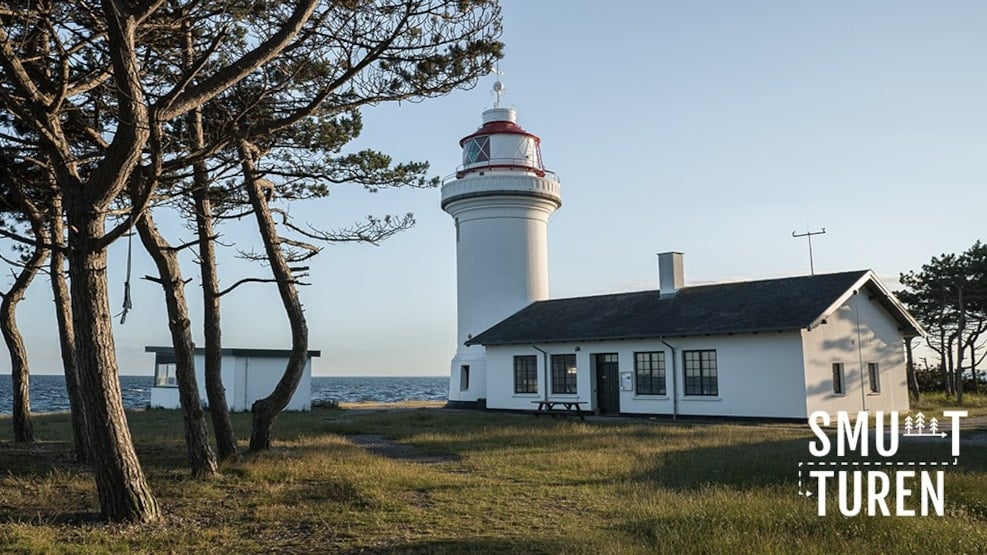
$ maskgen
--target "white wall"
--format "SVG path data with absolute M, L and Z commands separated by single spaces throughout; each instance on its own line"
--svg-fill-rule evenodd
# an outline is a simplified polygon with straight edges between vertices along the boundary
M 485 354 L 482 346 L 464 346 L 465 342 L 535 301 L 549 297 L 547 226 L 548 218 L 558 207 L 560 201 L 532 196 L 513 196 L 509 193 L 534 193 L 560 200 L 560 185 L 550 179 L 504 171 L 490 171 L 476 175 L 472 174 L 444 185 L 442 189 L 443 199 L 457 198 L 443 208 L 453 217 L 457 230 L 457 349 L 450 366 L 450 401 L 474 401 L 486 395 L 482 389 L 474 390 L 473 381 L 483 388 L 483 361 Z M 459 385 L 460 367 L 464 364 L 471 365 L 471 388 L 462 392 Z M 491 191 L 500 192 L 502 196 L 476 197 L 468 196 Z M 477 380 L 473 379 L 473 366 L 478 367 Z
M 596 409 L 595 378 L 591 366 L 592 355 L 599 353 L 618 353 L 619 373 L 634 372 L 634 352 L 665 351 L 666 390 L 669 394 L 661 397 L 639 396 L 633 391 L 620 391 L 620 413 L 672 414 L 673 369 L 678 390 L 678 415 L 740 416 L 788 418 L 803 418 L 807 417 L 803 381 L 801 336 L 798 331 L 787 332 L 667 339 L 676 351 L 674 356 L 669 348 L 657 340 L 643 340 L 537 345 L 550 354 L 575 353 L 578 370 L 576 395 L 549 395 L 550 399 L 576 399 L 589 402 L 590 410 Z M 544 398 L 546 376 L 543 355 L 530 346 L 492 346 L 487 348 L 487 407 L 501 409 L 530 410 L 536 406 L 531 402 Z M 716 349 L 717 353 L 719 395 L 714 397 L 685 396 L 682 350 Z M 514 394 L 513 355 L 538 354 L 538 394 Z
M 871 299 L 864 288 L 826 318 L 826 323 L 810 331 L 803 331 L 804 340 L 807 395 L 807 411 L 824 410 L 832 414 L 838 411 L 881 410 L 907 411 L 909 406 L 903 337 L 895 320 L 877 303 Z M 833 393 L 832 366 L 835 361 L 844 363 L 845 395 Z M 868 362 L 878 362 L 880 372 L 880 393 L 870 393 L 867 378 L 867 366 Z
M 149 404 L 150 408 L 180 408 L 180 397 L 178 387 L 152 387 Z
M 485 369 L 486 365 L 485 350 L 482 346 L 476 346 L 466 352 L 458 353 L 451 362 L 449 400 L 473 402 L 486 398 L 486 380 Z M 463 365 L 469 365 L 470 371 L 468 387 L 464 390 L 461 381 Z
M 287 358 L 257 357 L 235 357 L 231 355 L 224 355 L 222 362 L 222 377 L 229 409 L 233 411 L 249 411 L 253 402 L 270 394 L 283 374 L 287 362 Z M 302 411 L 311 409 L 311 359 L 308 359 L 303 376 L 291 400 L 285 410 Z M 178 387 L 152 387 L 150 407 L 175 409 L 180 407 Z M 207 403 L 204 372 L 204 355 L 195 355 L 196 377 L 200 398 L 203 404 Z
M 496 409 L 529 410 L 536 408 L 535 403 L 545 398 L 546 374 L 546 358 L 542 353 L 530 346 L 502 346 L 498 347 L 487 347 L 486 363 L 487 391 L 487 407 Z M 537 380 L 538 392 L 521 394 L 514 392 L 514 373 L 513 359 L 514 355 L 536 355 L 537 363 Z M 577 376 L 577 393 L 573 395 L 549 395 L 549 399 L 589 401 L 594 404 L 589 372 L 589 359 L 584 351 L 575 352 L 578 371 Z M 538 345 L 550 354 L 573 354 L 575 346 L 569 344 Z
M 256 400 L 270 395 L 276 385 L 283 375 L 287 361 L 281 358 L 259 357 L 243 357 L 246 374 L 246 398 L 245 406 L 234 410 L 249 410 L 252 403 Z M 308 359 L 302 378 L 293 396 L 285 409 L 295 411 L 311 409 L 311 359 Z

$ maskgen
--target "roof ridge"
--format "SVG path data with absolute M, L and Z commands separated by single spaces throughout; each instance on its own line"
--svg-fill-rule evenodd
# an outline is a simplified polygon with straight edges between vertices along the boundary
M 873 270 L 868 269 L 856 270 L 805 275 L 784 276 L 778 277 L 758 279 L 744 279 L 733 281 L 727 281 L 684 286 L 680 291 L 685 289 L 707 287 L 723 286 L 728 285 L 776 282 L 792 280 L 809 279 L 828 277 L 856 275 L 861 276 Z
M 683 286 L 679 291 L 701 288 L 743 284 L 776 282 L 788 280 L 807 279 L 836 276 L 857 275 L 862 275 L 873 270 L 867 269 L 854 270 L 807 275 L 786 276 L 760 279 L 744 279 L 733 281 L 726 281 Z M 659 294 L 661 289 L 647 289 L 583 295 L 576 295 L 535 301 L 531 304 L 539 304 L 568 301 L 579 299 L 588 299 L 650 293 Z

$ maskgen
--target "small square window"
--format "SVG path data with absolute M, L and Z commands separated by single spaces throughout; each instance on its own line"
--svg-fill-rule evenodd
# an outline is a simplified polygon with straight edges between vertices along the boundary
M 177 387 L 177 377 L 176 375 L 177 367 L 175 363 L 157 363 L 155 370 L 155 387 Z

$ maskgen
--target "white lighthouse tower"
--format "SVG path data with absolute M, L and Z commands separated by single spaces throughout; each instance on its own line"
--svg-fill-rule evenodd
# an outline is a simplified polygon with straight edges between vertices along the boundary
M 451 405 L 482 405 L 486 400 L 485 348 L 481 346 L 464 346 L 469 339 L 533 302 L 548 299 L 547 221 L 561 205 L 561 188 L 558 178 L 544 168 L 540 151 L 540 139 L 517 125 L 515 109 L 501 107 L 500 100 L 505 88 L 498 80 L 494 85 L 495 107 L 483 111 L 481 128 L 459 141 L 463 151 L 463 161 L 454 178 L 442 185 L 442 208 L 455 219 L 457 248 L 457 351 L 452 361 L 449 400 Z

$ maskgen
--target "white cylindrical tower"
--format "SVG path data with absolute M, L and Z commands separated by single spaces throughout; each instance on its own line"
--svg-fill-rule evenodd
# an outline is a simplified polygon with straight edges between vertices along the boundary
M 516 122 L 516 111 L 512 108 L 494 107 L 483 112 L 481 128 L 459 141 L 463 151 L 463 163 L 454 177 L 442 185 L 442 206 L 455 220 L 457 248 L 457 342 L 458 348 L 452 362 L 449 401 L 455 404 L 475 403 L 486 399 L 485 350 L 482 346 L 464 346 L 466 341 L 531 303 L 548 298 L 547 224 L 549 216 L 561 206 L 561 187 L 557 177 L 543 167 L 540 151 L 540 138 L 522 129 Z

